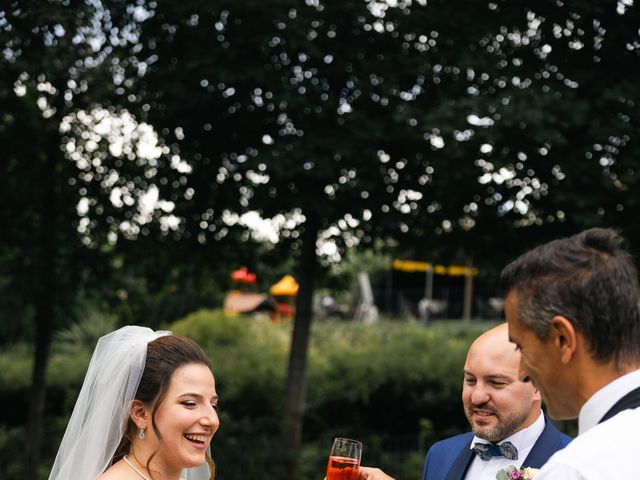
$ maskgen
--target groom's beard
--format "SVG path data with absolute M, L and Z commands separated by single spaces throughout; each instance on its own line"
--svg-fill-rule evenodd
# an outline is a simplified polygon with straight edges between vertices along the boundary
M 523 402 L 514 406 L 509 412 L 498 412 L 490 404 L 472 405 L 465 409 L 465 414 L 475 435 L 490 442 L 495 443 L 500 441 L 520 430 L 529 415 L 531 406 Z M 474 409 L 479 409 L 493 413 L 494 417 L 494 421 L 488 425 L 478 425 L 473 419 L 473 413 Z

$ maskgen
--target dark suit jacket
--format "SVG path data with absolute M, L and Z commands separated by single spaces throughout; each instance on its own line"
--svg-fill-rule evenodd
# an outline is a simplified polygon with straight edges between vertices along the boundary
M 473 458 L 473 452 L 470 448 L 474 433 L 469 432 L 437 442 L 430 448 L 425 461 L 422 480 L 463 480 Z M 524 467 L 540 468 L 556 451 L 562 449 L 570 442 L 571 438 L 563 434 L 555 428 L 549 419 L 545 415 L 545 428 L 522 465 Z

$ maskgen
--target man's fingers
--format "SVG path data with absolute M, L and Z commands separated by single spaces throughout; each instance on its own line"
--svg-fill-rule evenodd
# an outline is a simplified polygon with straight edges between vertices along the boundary
M 381 470 L 377 468 L 365 467 L 360 467 L 359 472 L 359 480 L 394 480 L 393 478 L 386 474 Z

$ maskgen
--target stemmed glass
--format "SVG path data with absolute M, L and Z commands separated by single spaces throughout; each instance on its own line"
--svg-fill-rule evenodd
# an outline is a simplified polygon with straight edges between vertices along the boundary
M 358 480 L 358 475 L 362 452 L 362 443 L 355 440 L 344 438 L 335 438 L 328 461 L 327 469 L 326 480 Z

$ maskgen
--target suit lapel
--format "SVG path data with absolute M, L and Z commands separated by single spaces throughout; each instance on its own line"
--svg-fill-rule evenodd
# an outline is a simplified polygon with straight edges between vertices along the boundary
M 549 419 L 545 415 L 545 427 L 542 433 L 538 438 L 533 447 L 524 461 L 522 466 L 524 467 L 541 468 L 553 454 L 557 451 L 560 444 L 561 436 L 560 431 L 555 428 Z
M 465 443 L 458 456 L 457 456 L 448 472 L 445 480 L 463 480 L 466 474 L 474 454 L 473 450 L 470 449 L 471 439 L 466 443 Z

